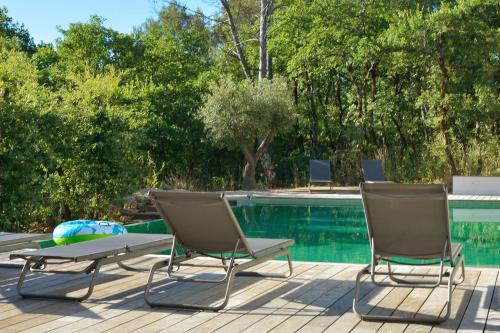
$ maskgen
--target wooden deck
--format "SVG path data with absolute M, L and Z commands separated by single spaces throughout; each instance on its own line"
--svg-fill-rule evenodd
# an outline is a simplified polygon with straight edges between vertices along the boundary
M 112 264 L 104 268 L 91 298 L 83 303 L 45 300 L 27 300 L 19 297 L 15 290 L 19 269 L 0 269 L 0 332 L 152 332 L 376 332 L 500 332 L 500 284 L 499 269 L 480 269 L 468 268 L 465 283 L 456 287 L 453 294 L 453 303 L 451 319 L 440 326 L 366 322 L 361 321 L 351 311 L 355 275 L 361 266 L 349 264 L 327 264 L 294 262 L 294 275 L 289 279 L 242 277 L 236 278 L 230 303 L 226 309 L 217 313 L 150 308 L 144 303 L 143 294 L 147 273 L 125 271 Z M 362 293 L 365 311 L 381 314 L 391 314 L 395 309 L 398 315 L 418 316 L 443 311 L 445 296 L 445 288 L 434 289 L 376 288 L 370 283 L 366 283 Z M 169 296 L 171 300 L 210 303 L 217 301 L 224 291 L 219 287 L 187 283 L 161 283 L 161 276 L 157 281 L 157 297 Z M 82 291 L 88 277 L 76 276 L 41 277 L 37 275 L 30 275 L 28 282 L 29 289 L 37 291 L 49 291 L 57 289 Z M 220 271 L 213 268 L 186 267 L 180 273 L 186 275 L 203 274 L 205 278 L 219 278 Z M 260 272 L 273 271 L 286 271 L 286 262 L 272 261 L 255 268 Z M 149 265 L 159 258 L 148 258 L 134 264 Z M 408 272 L 408 267 L 397 267 L 401 272 Z M 429 267 L 421 267 L 414 270 L 429 271 Z M 204 263 L 214 263 L 210 260 L 200 261 Z

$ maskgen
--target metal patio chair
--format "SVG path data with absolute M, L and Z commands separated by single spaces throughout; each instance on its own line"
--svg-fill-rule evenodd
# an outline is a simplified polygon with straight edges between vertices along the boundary
M 152 307 L 159 306 L 177 308 L 219 311 L 227 305 L 231 292 L 232 283 L 235 275 L 253 275 L 271 277 L 289 277 L 292 273 L 292 264 L 288 248 L 295 242 L 291 239 L 246 238 L 243 233 L 226 199 L 222 194 L 211 193 L 151 191 L 150 196 L 155 204 L 158 211 L 163 218 L 173 236 L 170 259 L 155 264 L 151 269 L 145 292 L 145 301 Z M 222 302 L 212 306 L 196 304 L 175 303 L 153 300 L 151 296 L 151 285 L 156 271 L 163 267 L 167 267 L 168 281 L 175 280 L 181 282 L 195 282 L 225 284 L 225 295 Z M 222 265 L 215 266 L 224 269 L 225 275 L 221 280 L 191 279 L 176 277 L 172 274 L 173 266 L 183 266 L 184 262 L 199 256 L 207 256 L 221 260 Z M 289 274 L 261 274 L 254 272 L 242 272 L 254 266 L 283 255 L 288 257 Z M 183 254 L 178 254 L 177 247 L 181 249 Z M 237 259 L 250 259 L 243 262 Z M 194 263 L 186 266 L 198 266 Z
M 463 282 L 465 276 L 464 259 L 462 252 L 462 244 L 451 242 L 446 185 L 415 185 L 388 183 L 361 183 L 360 187 L 368 231 L 371 250 L 371 263 L 360 271 L 357 276 L 353 306 L 353 311 L 365 320 L 375 320 L 401 322 L 430 323 L 438 323 L 446 321 L 450 317 L 452 289 L 453 284 L 458 284 Z M 447 284 L 448 291 L 446 307 L 446 311 L 442 317 L 437 316 L 429 317 L 402 317 L 362 314 L 359 309 L 359 300 L 362 275 L 370 275 L 372 282 L 377 286 L 437 288 L 442 284 Z M 408 265 L 439 264 L 439 274 L 396 273 L 392 271 L 390 263 L 395 263 Z M 435 277 L 431 282 L 414 279 L 400 278 L 406 276 Z M 377 265 L 383 261 L 387 262 L 387 272 L 376 271 Z M 380 275 L 388 276 L 392 282 L 384 282 L 376 281 L 375 277 Z M 459 268 L 461 268 L 460 278 L 455 280 Z M 445 269 L 445 263 L 449 263 L 450 267 Z M 405 262 L 400 261 L 399 258 L 404 258 Z

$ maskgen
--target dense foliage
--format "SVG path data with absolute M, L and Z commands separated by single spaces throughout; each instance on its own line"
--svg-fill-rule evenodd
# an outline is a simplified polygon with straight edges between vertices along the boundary
M 175 4 L 164 7 L 156 18 L 147 21 L 132 34 L 123 34 L 106 27 L 104 18 L 92 16 L 88 22 L 71 24 L 54 44 L 35 44 L 28 31 L 0 8 L 0 230 L 48 227 L 66 218 L 111 216 L 123 196 L 143 187 L 175 187 L 216 190 L 241 188 L 250 151 L 258 186 L 297 186 L 306 184 L 309 158 L 331 159 L 334 179 L 339 184 L 356 184 L 360 179 L 360 158 L 383 159 L 389 179 L 408 182 L 449 181 L 451 175 L 500 175 L 499 140 L 500 108 L 500 4 L 494 0 L 418 1 L 276 0 L 269 22 L 268 41 L 268 81 L 248 83 L 240 66 L 224 10 L 215 22 Z M 258 30 L 258 0 L 234 0 L 229 3 L 251 74 L 256 76 L 259 59 Z M 265 153 L 257 154 L 260 143 L 269 133 L 275 137 Z

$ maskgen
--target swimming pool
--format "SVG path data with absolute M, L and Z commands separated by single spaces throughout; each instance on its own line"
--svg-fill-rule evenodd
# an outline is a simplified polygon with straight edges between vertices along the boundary
M 254 198 L 239 200 L 233 209 L 245 234 L 249 237 L 294 238 L 296 243 L 292 250 L 292 260 L 306 261 L 327 262 L 370 263 L 370 252 L 364 215 L 361 200 L 352 199 L 303 199 L 281 198 Z M 449 207 L 453 242 L 463 242 L 465 261 L 468 266 L 500 266 L 500 202 L 490 201 L 449 201 Z
M 361 199 L 310 199 L 288 198 L 266 198 L 256 197 L 236 200 L 233 210 L 246 236 L 250 237 L 293 238 L 296 243 L 291 250 L 293 260 L 303 261 L 326 262 L 370 263 L 370 250 Z M 467 266 L 500 266 L 500 201 L 460 201 L 449 201 L 452 235 L 453 242 L 463 242 L 465 261 Z M 162 219 L 145 223 L 127 225 L 128 232 L 161 233 L 168 232 Z

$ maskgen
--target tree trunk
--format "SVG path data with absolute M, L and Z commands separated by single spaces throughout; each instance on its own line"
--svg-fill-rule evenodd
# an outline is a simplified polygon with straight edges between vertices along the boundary
M 257 162 L 255 154 L 253 153 L 253 149 L 251 149 L 247 146 L 243 146 L 242 149 L 245 157 L 246 163 L 243 172 L 243 177 L 242 190 L 251 190 L 255 189 L 256 185 L 255 172 Z
M 310 77 L 308 73 L 306 73 L 307 87 L 307 98 L 309 102 L 310 110 L 310 119 L 311 121 L 310 130 L 311 150 L 313 158 L 317 158 L 317 147 L 319 130 L 318 121 L 317 109 L 316 104 L 314 98 L 314 92 L 313 81 Z
M 243 190 L 251 190 L 255 189 L 256 185 L 255 174 L 255 170 L 258 162 L 262 156 L 267 150 L 270 144 L 273 140 L 277 132 L 277 129 L 272 129 L 267 133 L 266 137 L 262 141 L 255 152 L 248 145 L 242 146 L 242 150 L 244 154 L 246 162 L 243 173 L 243 182 L 242 186 Z
M 272 80 L 273 76 L 273 65 L 272 56 L 268 51 L 267 60 L 267 78 L 271 80 Z
M 481 175 L 483 170 L 484 162 L 483 155 L 483 151 L 481 143 L 480 127 L 479 122 L 476 121 L 476 135 L 475 133 L 476 144 L 478 145 L 479 153 L 478 162 L 477 167 L 475 171 L 475 175 Z
M 267 36 L 268 20 L 269 4 L 268 0 L 261 0 L 260 18 L 259 41 L 259 74 L 258 78 L 261 80 L 267 77 L 267 70 L 268 66 L 267 61 Z
M 251 163 L 247 160 L 243 173 L 243 178 L 242 189 L 245 190 L 252 190 L 256 188 L 256 182 L 255 173 L 256 165 Z
M 237 53 L 238 58 L 243 70 L 245 76 L 250 82 L 252 81 L 249 69 L 248 63 L 244 54 L 235 23 L 229 4 L 227 0 L 220 0 L 223 7 L 227 14 L 230 27 L 231 34 L 234 42 Z
M 449 134 L 448 113 L 448 109 L 442 105 L 438 107 L 441 114 L 441 119 L 439 129 L 443 138 L 444 143 L 445 147 L 446 159 L 450 168 L 451 175 L 456 175 L 457 171 L 451 147 L 452 145 L 451 138 Z M 442 34 L 439 35 L 441 47 L 440 54 L 438 61 L 440 69 L 442 76 L 440 86 L 440 99 L 443 100 L 445 99 L 447 92 L 449 77 L 448 69 L 444 57 L 444 51 L 442 47 L 444 38 Z

